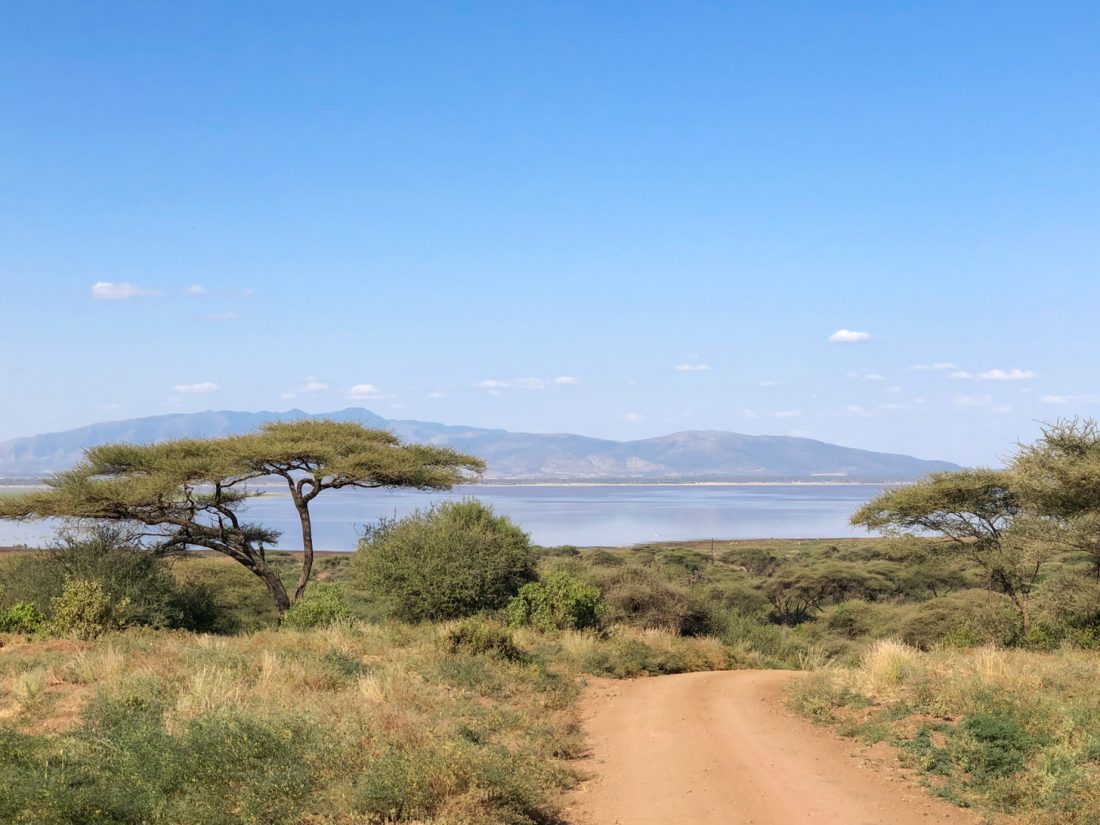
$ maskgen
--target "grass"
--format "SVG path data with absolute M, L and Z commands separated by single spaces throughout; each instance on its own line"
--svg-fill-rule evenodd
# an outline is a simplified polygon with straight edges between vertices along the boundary
M 954 803 L 989 812 L 1014 814 L 1020 822 L 1048 825 L 1096 825 L 1100 820 L 1100 659 L 1094 652 L 1069 649 L 1049 653 L 991 648 L 922 652 L 897 642 L 880 641 L 865 654 L 858 668 L 826 668 L 794 684 L 790 698 L 793 707 L 821 722 L 837 726 L 842 732 L 872 741 L 887 739 L 900 747 L 904 760 L 921 772 L 932 791 Z

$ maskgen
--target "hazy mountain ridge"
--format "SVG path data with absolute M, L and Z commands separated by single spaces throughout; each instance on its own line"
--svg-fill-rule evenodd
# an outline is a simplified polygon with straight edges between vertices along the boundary
M 755 436 L 722 431 L 686 431 L 653 438 L 625 442 L 568 434 L 538 434 L 406 420 L 389 420 L 360 407 L 312 415 L 301 410 L 248 412 L 220 411 L 172 414 L 95 424 L 71 430 L 0 442 L 0 478 L 46 473 L 73 466 L 86 446 L 115 441 L 151 442 L 182 437 L 213 437 L 248 432 L 268 421 L 326 417 L 390 429 L 403 439 L 449 445 L 480 456 L 488 462 L 487 479 L 567 480 L 806 480 L 823 477 L 856 481 L 908 480 L 932 471 L 958 468 L 956 464 L 844 447 L 810 439 L 785 436 Z

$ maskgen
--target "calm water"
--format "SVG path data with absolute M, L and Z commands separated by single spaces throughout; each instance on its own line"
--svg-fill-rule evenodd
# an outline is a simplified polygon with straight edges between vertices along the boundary
M 653 541 L 721 538 L 825 538 L 866 535 L 846 524 L 851 512 L 882 490 L 876 486 L 812 486 L 808 485 L 724 486 L 630 486 L 567 487 L 491 486 L 459 488 L 447 494 L 400 491 L 331 491 L 316 499 L 311 506 L 317 549 L 353 550 L 363 525 L 383 517 L 402 516 L 437 501 L 475 495 L 528 530 L 536 543 L 617 546 Z M 251 501 L 247 508 L 248 518 L 284 532 L 281 549 L 301 549 L 296 515 L 287 495 L 269 494 Z M 51 525 L 0 523 L 0 545 L 37 544 L 50 536 Z

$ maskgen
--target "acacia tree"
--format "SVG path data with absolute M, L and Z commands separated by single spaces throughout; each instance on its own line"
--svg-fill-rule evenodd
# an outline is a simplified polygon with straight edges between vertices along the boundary
M 1061 420 L 1043 427 L 1041 438 L 1031 445 L 1021 445 L 1011 464 L 1019 486 L 1048 533 L 1058 542 L 1088 555 L 1093 575 L 1100 578 L 1100 424 L 1090 419 Z
M 887 491 L 860 508 L 851 518 L 851 523 L 887 533 L 938 534 L 950 540 L 959 551 L 987 575 L 991 584 L 1009 597 L 1019 612 L 1024 633 L 1030 629 L 1030 597 L 1048 562 L 1057 552 L 1056 547 L 1039 528 L 1034 518 L 1026 514 L 1014 474 L 1006 471 L 976 469 L 935 473 L 913 484 Z
M 262 580 L 281 614 L 304 595 L 310 579 L 314 554 L 310 503 L 325 490 L 345 488 L 410 487 L 420 489 L 447 489 L 464 480 L 473 480 L 485 467 L 481 460 L 445 447 L 403 443 L 391 433 L 348 422 L 309 420 L 269 423 L 253 434 L 212 439 L 184 439 L 149 445 L 115 444 L 90 448 L 76 467 L 50 478 L 48 490 L 0 499 L 0 518 L 31 519 L 59 517 L 136 524 L 156 551 L 166 553 L 201 546 L 232 558 Z M 247 483 L 268 477 L 282 478 L 287 485 L 300 520 L 304 550 L 302 569 L 292 597 L 267 559 L 265 546 L 277 543 L 280 533 L 241 518 L 240 507 L 253 494 Z

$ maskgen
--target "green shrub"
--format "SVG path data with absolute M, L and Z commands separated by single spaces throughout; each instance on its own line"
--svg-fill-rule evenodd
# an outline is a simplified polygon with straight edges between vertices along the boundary
M 283 614 L 281 621 L 282 625 L 291 629 L 301 630 L 328 627 L 340 621 L 348 620 L 351 616 L 351 612 L 340 588 L 332 584 L 316 583 L 307 591 L 306 596 Z
M 23 633 L 34 633 L 41 629 L 45 623 L 47 617 L 34 605 L 27 602 L 19 602 L 4 610 L 0 610 L 0 632 Z
M 965 590 L 915 605 L 900 627 L 901 638 L 908 644 L 924 651 L 943 643 L 957 648 L 985 644 L 1009 645 L 1018 639 L 1020 630 L 1017 612 L 1007 597 L 984 590 Z
M 125 613 L 129 606 L 127 602 L 113 603 L 100 581 L 75 579 L 66 583 L 63 593 L 51 602 L 50 618 L 44 629 L 50 636 L 71 637 L 83 640 L 90 640 L 123 626 Z
M 1003 776 L 1018 771 L 1034 748 L 1034 742 L 1014 718 L 1000 713 L 980 713 L 966 719 L 957 734 L 959 741 L 956 749 L 961 767 L 980 780 Z
M 538 581 L 525 584 L 507 606 L 508 622 L 515 626 L 531 626 L 544 631 L 573 629 L 578 630 L 594 628 L 600 626 L 601 594 L 597 588 L 560 571 L 556 571 L 548 574 Z
M 369 528 L 353 560 L 360 581 L 366 592 L 383 603 L 391 616 L 406 621 L 446 620 L 502 608 L 534 574 L 529 537 L 505 517 L 495 516 L 490 508 L 475 500 L 445 503 L 401 520 L 385 520 Z
M 202 586 L 180 583 L 172 574 L 170 561 L 142 545 L 136 536 L 118 527 L 102 525 L 75 532 L 64 532 L 49 550 L 16 556 L 0 570 L 0 580 L 5 594 L 0 605 L 24 602 L 32 604 L 42 613 L 49 614 L 53 601 L 60 596 L 68 583 L 77 580 L 98 582 L 113 605 L 126 604 L 125 624 L 132 626 L 186 629 L 205 632 L 217 629 L 219 618 L 209 590 Z
M 451 653 L 466 653 L 478 655 L 487 655 L 510 661 L 522 661 L 526 659 L 526 655 L 516 644 L 511 634 L 507 629 L 496 623 L 482 618 L 472 617 L 460 621 L 446 631 L 445 637 Z
M 704 606 L 684 587 L 666 580 L 654 571 L 637 568 L 625 568 L 613 571 L 595 579 L 604 603 L 606 621 L 613 624 L 618 623 L 653 629 L 666 629 L 685 636 L 702 635 L 710 630 L 711 618 Z

